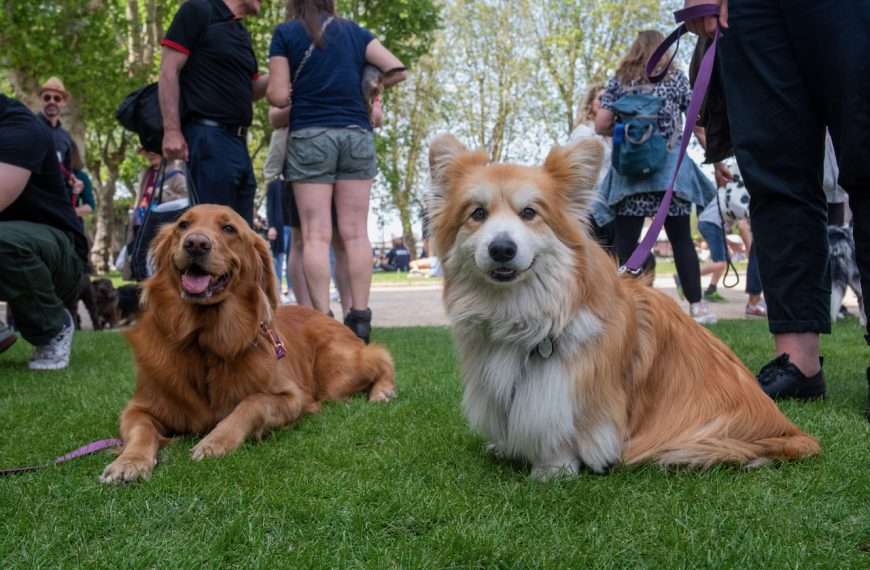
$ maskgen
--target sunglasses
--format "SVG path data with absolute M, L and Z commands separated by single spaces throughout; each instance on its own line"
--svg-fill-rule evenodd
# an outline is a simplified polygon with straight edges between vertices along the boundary
M 59 103 L 63 101 L 63 97 L 59 95 L 45 94 L 42 96 L 42 100 L 46 103 L 52 102 L 57 103 Z

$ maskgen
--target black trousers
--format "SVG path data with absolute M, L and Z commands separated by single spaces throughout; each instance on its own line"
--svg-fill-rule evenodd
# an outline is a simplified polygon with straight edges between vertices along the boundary
M 830 130 L 840 167 L 839 184 L 848 192 L 855 220 L 855 241 L 864 290 L 870 292 L 870 0 L 729 0 L 729 29 L 725 31 L 719 55 L 732 136 L 740 169 L 752 198 L 750 213 L 772 333 L 830 332 L 830 277 L 826 228 L 827 208 L 822 186 L 825 127 Z
M 686 299 L 691 303 L 698 303 L 701 299 L 700 268 L 696 250 L 691 235 L 690 216 L 667 216 L 665 220 L 664 227 L 672 247 L 677 271 Z M 620 265 L 625 264 L 637 246 L 645 218 L 641 216 L 616 216 L 614 223 L 615 233 L 615 244 Z
M 220 127 L 207 126 L 195 123 L 189 123 L 182 128 L 189 147 L 189 172 L 200 203 L 225 205 L 233 209 L 251 225 L 253 224 L 254 202 L 257 187 L 253 167 L 244 138 L 239 137 Z

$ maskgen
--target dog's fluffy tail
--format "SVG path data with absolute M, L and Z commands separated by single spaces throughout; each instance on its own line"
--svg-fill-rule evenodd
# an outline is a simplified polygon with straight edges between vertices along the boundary
M 791 435 L 772 437 L 751 441 L 720 437 L 687 437 L 682 442 L 676 441 L 657 449 L 626 458 L 626 464 L 636 464 L 650 462 L 666 467 L 681 466 L 705 469 L 720 463 L 725 463 L 749 468 L 761 466 L 770 462 L 792 460 L 818 455 L 822 451 L 817 439 L 798 431 Z
M 395 396 L 395 373 L 393 361 L 389 352 L 381 346 L 376 344 L 372 344 L 364 347 L 359 353 L 360 370 L 363 375 L 373 381 L 369 393 L 369 401 L 386 401 Z

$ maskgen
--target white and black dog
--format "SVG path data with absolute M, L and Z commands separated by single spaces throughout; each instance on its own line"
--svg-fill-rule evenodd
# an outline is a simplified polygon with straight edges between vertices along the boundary
M 859 303 L 859 319 L 862 325 L 866 325 L 864 306 L 859 270 L 857 265 L 854 240 L 851 227 L 828 226 L 828 235 L 830 251 L 830 262 L 832 283 L 831 302 L 831 318 L 833 322 L 840 316 L 842 304 L 848 286 L 854 291 Z

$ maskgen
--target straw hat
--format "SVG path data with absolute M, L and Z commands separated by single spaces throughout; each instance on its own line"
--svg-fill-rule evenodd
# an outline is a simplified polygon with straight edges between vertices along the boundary
M 44 92 L 49 91 L 60 93 L 65 99 L 69 97 L 69 93 L 67 92 L 63 83 L 59 78 L 55 77 L 50 77 L 40 88 L 38 94 L 41 96 Z

